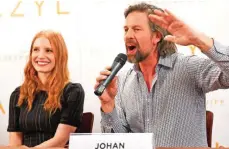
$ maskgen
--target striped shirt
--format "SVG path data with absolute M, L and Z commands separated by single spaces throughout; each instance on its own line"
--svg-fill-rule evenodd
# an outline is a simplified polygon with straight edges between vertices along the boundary
M 215 41 L 213 47 L 205 53 L 209 58 L 202 58 L 195 56 L 185 56 L 181 54 L 175 53 L 172 55 L 164 58 L 160 57 L 156 69 L 156 76 L 153 81 L 151 90 L 149 92 L 142 73 L 141 73 L 136 65 L 128 71 L 121 73 L 118 77 L 118 92 L 115 101 L 115 109 L 110 113 L 105 113 L 101 112 L 102 116 L 101 124 L 102 132 L 108 133 L 111 132 L 119 133 L 128 132 L 145 132 L 154 133 L 156 147 L 207 147 L 206 126 L 206 102 L 205 93 L 222 88 L 229 88 L 229 49 L 226 47 Z
M 20 92 L 20 87 L 16 88 L 11 95 L 10 99 L 9 114 L 9 121 L 7 131 L 10 132 L 22 132 L 23 136 L 22 141 L 22 145 L 25 145 L 29 147 L 33 147 L 42 143 L 54 137 L 56 131 L 60 123 L 68 125 L 75 127 L 79 127 L 81 123 L 83 111 L 84 99 L 85 93 L 84 95 L 84 90 L 81 85 L 82 84 L 77 83 L 73 83 L 69 82 L 65 87 L 60 101 L 62 108 L 56 110 L 56 112 L 51 115 L 44 108 L 44 104 L 48 96 L 47 91 L 41 91 L 37 93 L 33 101 L 33 106 L 31 110 L 32 111 L 28 111 L 27 102 L 25 102 L 20 106 L 17 105 Z

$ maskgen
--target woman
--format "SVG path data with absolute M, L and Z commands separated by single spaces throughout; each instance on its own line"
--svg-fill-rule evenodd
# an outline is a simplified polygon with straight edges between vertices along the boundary
M 30 147 L 64 147 L 69 138 L 69 134 L 75 132 L 79 126 L 82 118 L 84 99 L 84 91 L 81 85 L 79 84 L 69 82 L 69 73 L 67 65 L 68 57 L 66 44 L 61 34 L 53 31 L 41 31 L 35 35 L 31 45 L 29 60 L 24 71 L 25 79 L 22 85 L 14 90 L 10 97 L 9 116 L 9 123 L 7 131 L 9 132 L 10 136 L 9 142 L 10 146 L 18 146 L 22 145 Z

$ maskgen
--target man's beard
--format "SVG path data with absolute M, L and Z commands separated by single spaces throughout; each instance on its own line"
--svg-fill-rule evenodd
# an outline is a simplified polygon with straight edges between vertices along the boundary
M 134 55 L 128 55 L 127 53 L 127 58 L 129 59 L 127 59 L 130 63 L 134 63 L 135 64 L 140 62 L 144 60 L 148 57 L 149 54 L 145 54 L 141 53 L 137 48 L 136 54 Z

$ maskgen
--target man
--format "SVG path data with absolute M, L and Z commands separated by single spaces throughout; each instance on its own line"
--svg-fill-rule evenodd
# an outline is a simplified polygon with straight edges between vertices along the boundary
M 134 63 L 134 67 L 127 72 L 121 74 L 113 80 L 100 97 L 102 114 L 101 126 L 103 132 L 113 132 L 117 133 L 126 132 L 153 132 L 155 137 L 155 143 L 157 147 L 207 147 L 206 126 L 206 116 L 205 93 L 222 88 L 229 88 L 229 50 L 212 39 L 201 33 L 195 31 L 183 22 L 167 11 L 164 12 L 160 9 L 146 3 L 141 3 L 135 5 L 129 6 L 125 13 L 126 22 L 124 27 L 126 50 L 129 62 Z M 209 59 L 200 58 L 196 56 L 189 56 L 187 57 L 177 53 L 175 43 L 183 45 L 193 45 L 198 47 Z M 106 67 L 96 79 L 95 89 L 100 82 L 107 78 L 110 73 L 110 67 Z

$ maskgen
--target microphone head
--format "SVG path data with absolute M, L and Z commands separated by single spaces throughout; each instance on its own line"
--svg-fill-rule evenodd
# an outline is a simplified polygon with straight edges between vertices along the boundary
M 120 63 L 122 64 L 120 65 L 124 65 L 125 64 L 127 60 L 127 56 L 125 54 L 121 53 L 119 53 L 116 57 L 114 61 Z

